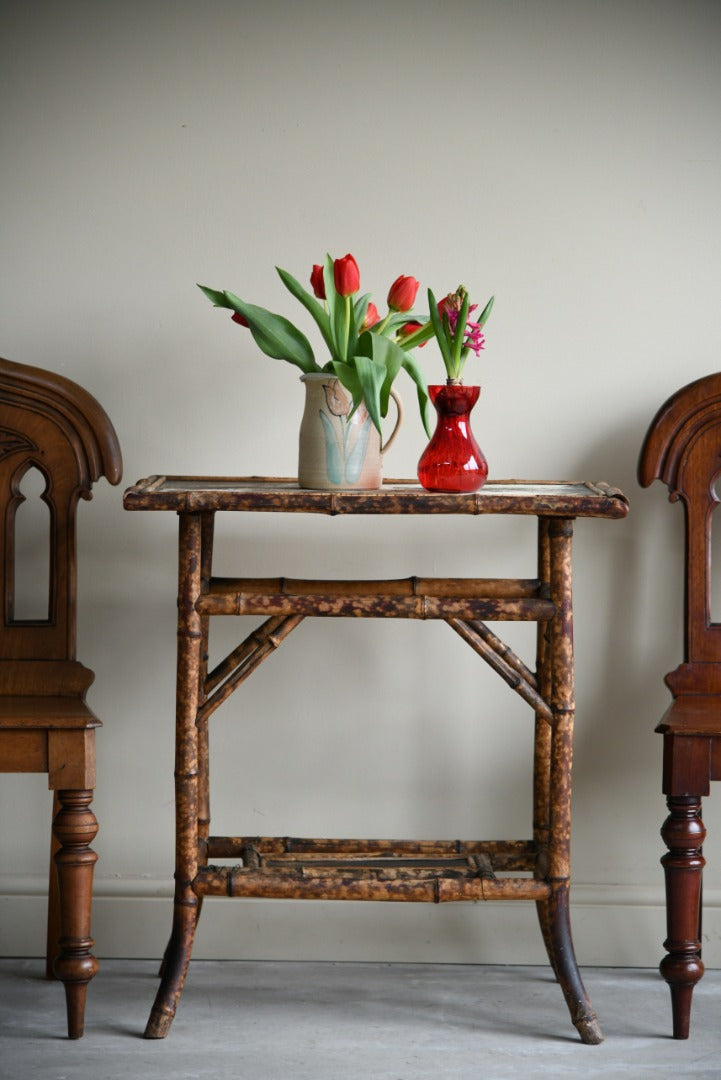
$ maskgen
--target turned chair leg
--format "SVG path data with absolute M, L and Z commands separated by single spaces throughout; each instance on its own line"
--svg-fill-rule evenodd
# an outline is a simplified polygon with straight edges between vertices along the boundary
M 51 826 L 51 842 L 48 893 L 48 903 L 46 949 L 46 978 L 50 980 L 55 979 L 53 968 L 55 960 L 58 954 L 58 943 L 60 935 L 60 919 L 58 878 L 55 857 L 59 849 L 59 845 Z M 54 822 L 60 808 L 57 792 L 53 792 L 53 802 L 51 823 Z
M 60 808 L 54 820 L 53 831 L 59 846 L 55 859 L 57 868 L 60 914 L 60 933 L 57 956 L 54 963 L 54 975 L 64 983 L 67 1004 L 68 1034 L 71 1039 L 81 1038 L 84 1030 L 85 1001 L 87 985 L 96 973 L 98 965 L 90 950 L 94 943 L 90 936 L 93 872 L 97 856 L 89 846 L 99 830 L 96 819 L 90 807 L 94 791 L 58 791 Z
M 665 873 L 667 917 L 667 938 L 664 944 L 667 954 L 661 962 L 660 971 L 670 988 L 672 1001 L 673 1037 L 677 1039 L 688 1039 L 693 989 L 704 973 L 704 966 L 701 960 L 700 930 L 702 873 L 705 862 L 701 849 L 705 836 L 705 828 L 701 819 L 701 798 L 697 796 L 668 796 L 667 803 L 670 813 L 660 832 L 669 851 L 661 860 Z

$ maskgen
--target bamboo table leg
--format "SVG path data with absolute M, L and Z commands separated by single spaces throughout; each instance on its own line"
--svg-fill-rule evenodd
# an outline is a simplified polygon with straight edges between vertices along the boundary
M 198 756 L 198 840 L 200 861 L 207 865 L 207 842 L 210 830 L 209 733 L 207 717 L 204 722 L 197 722 Z M 212 573 L 214 525 L 215 518 L 213 513 L 203 513 L 201 525 L 201 590 L 207 591 Z M 201 632 L 200 657 L 198 675 L 198 706 L 203 705 L 207 699 L 206 684 L 208 672 L 210 615 L 202 615 L 201 620 Z M 204 900 L 200 896 L 196 912 L 196 925 L 200 917 Z
M 199 798 L 197 729 L 195 723 L 198 707 L 203 631 L 201 617 L 196 610 L 196 602 L 200 594 L 202 573 L 201 514 L 180 514 L 179 525 L 178 646 L 175 786 L 176 804 L 176 849 L 175 894 L 172 930 L 166 954 L 161 981 L 145 1032 L 145 1038 L 163 1038 L 168 1033 L 184 983 L 191 954 L 197 919 L 198 899 L 191 885 L 197 875 Z
M 209 735 L 207 723 L 197 724 L 198 756 L 198 831 L 199 849 L 205 857 L 210 824 L 209 787 Z M 214 513 L 202 514 L 201 523 L 201 591 L 208 588 L 212 570 L 214 519 Z M 206 701 L 205 682 L 207 676 L 210 616 L 202 616 L 201 624 L 200 656 L 198 670 L 198 707 Z M 158 973 L 159 977 L 163 977 L 172 939 L 172 934 L 166 946 Z M 200 896 L 196 910 L 196 926 L 202 910 L 202 898 Z
M 573 524 L 571 519 L 556 519 L 550 523 L 549 541 L 551 596 L 558 609 L 551 626 L 551 659 L 553 723 L 550 769 L 550 819 L 548 875 L 552 890 L 548 911 L 548 937 L 553 964 L 574 1024 L 584 1043 L 597 1044 L 604 1038 L 580 977 L 572 941 L 569 912 L 572 746 L 575 713 L 571 552 Z
M 548 872 L 548 852 L 550 821 L 550 790 L 551 728 L 546 719 L 537 712 L 535 721 L 533 777 L 534 804 L 533 837 L 539 854 L 534 876 L 544 880 Z M 545 622 L 538 622 L 537 627 L 537 674 L 538 690 L 544 701 L 551 702 L 552 673 L 551 668 L 551 626 Z M 549 518 L 538 518 L 538 576 L 540 581 L 550 586 Z M 556 976 L 555 958 L 551 940 L 550 917 L 550 904 L 548 900 L 539 900 L 536 904 L 539 923 L 550 962 Z

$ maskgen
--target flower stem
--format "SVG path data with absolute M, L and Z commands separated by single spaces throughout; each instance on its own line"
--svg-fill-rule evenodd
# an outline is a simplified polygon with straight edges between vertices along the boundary
M 344 357 L 347 362 L 348 356 L 348 350 L 350 335 L 351 303 L 351 299 L 349 295 L 344 297 L 345 313 L 345 320 L 344 335 L 345 339 L 344 346 Z

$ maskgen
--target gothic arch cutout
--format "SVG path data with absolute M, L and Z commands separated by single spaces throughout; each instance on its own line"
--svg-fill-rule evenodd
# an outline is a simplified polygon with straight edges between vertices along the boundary
M 11 623 L 48 623 L 51 618 L 51 561 L 52 515 L 47 496 L 48 490 L 48 480 L 39 467 L 32 463 L 24 472 L 19 482 L 12 519 L 9 523 L 11 530 L 13 580 L 11 609 L 9 614 Z

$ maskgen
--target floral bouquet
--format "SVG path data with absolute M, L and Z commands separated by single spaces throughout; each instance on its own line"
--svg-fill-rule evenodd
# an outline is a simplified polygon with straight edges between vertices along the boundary
M 402 368 L 415 383 L 421 417 L 426 431 L 430 434 L 427 412 L 428 400 L 425 378 L 409 350 L 433 337 L 437 329 L 433 320 L 416 321 L 410 313 L 415 302 L 420 283 L 413 277 L 401 275 L 391 284 L 387 297 L 387 313 L 381 317 L 369 294 L 360 295 L 360 272 L 355 259 L 350 253 L 338 259 L 327 256 L 323 264 L 314 264 L 310 279 L 312 295 L 286 270 L 276 268 L 284 285 L 311 315 L 318 327 L 330 357 L 322 363 L 318 361 L 306 336 L 285 317 L 243 300 L 232 293 L 199 286 L 214 305 L 232 310 L 234 321 L 248 328 L 259 347 L 266 355 L 288 361 L 306 373 L 333 373 L 352 396 L 353 410 L 364 403 L 375 427 L 380 431 L 382 418 L 387 415 L 392 384 Z

